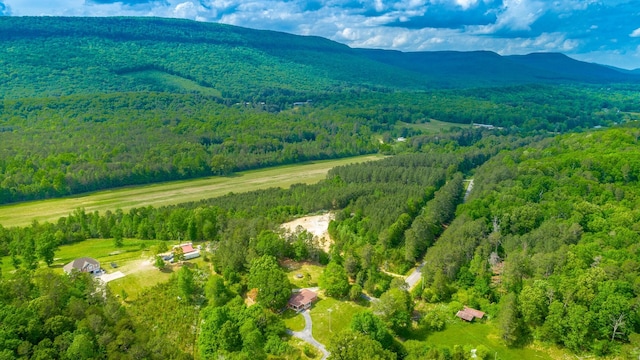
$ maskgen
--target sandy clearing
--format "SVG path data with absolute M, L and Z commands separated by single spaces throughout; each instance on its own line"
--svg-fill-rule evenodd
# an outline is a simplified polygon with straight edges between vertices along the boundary
M 317 240 L 322 249 L 326 252 L 329 252 L 329 248 L 333 241 L 330 237 L 328 230 L 329 222 L 335 218 L 335 215 L 332 211 L 324 214 L 303 217 L 283 224 L 280 226 L 291 233 L 296 232 L 299 226 L 314 236 Z

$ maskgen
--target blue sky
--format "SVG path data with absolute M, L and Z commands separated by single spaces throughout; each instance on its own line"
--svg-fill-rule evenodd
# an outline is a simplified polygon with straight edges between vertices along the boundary
M 284 0 L 120 0 L 0 0 L 0 15 L 134 16 L 153 16 L 186 18 L 201 21 L 217 22 L 253 28 L 283 31 L 297 34 L 322 36 L 355 47 L 394 49 L 403 51 L 468 50 L 490 50 L 502 54 L 524 54 L 532 52 L 561 52 L 580 60 L 612 65 L 629 69 L 640 68 L 640 0 L 402 0 L 396 1 L 374 0 Z

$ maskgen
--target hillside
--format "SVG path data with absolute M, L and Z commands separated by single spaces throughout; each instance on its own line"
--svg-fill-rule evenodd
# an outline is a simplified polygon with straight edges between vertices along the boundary
M 279 32 L 254 30 L 226 25 L 160 18 L 119 18 L 1 17 L 0 22 L 0 64 L 4 70 L 0 79 L 0 94 L 5 98 L 54 96 L 82 93 L 134 91 L 197 91 L 238 100 L 272 100 L 280 96 L 295 97 L 318 93 L 368 88 L 416 90 L 522 84 L 526 83 L 589 82 L 637 82 L 640 77 L 594 64 L 583 63 L 559 54 L 537 54 L 505 57 L 489 52 L 435 52 L 405 53 L 394 51 L 352 49 L 344 45 L 317 37 L 297 36 Z
M 69 195 L 123 186 L 215 175 L 227 175 L 237 171 L 314 160 L 344 157 L 379 152 L 394 153 L 394 139 L 418 136 L 429 132 L 423 125 L 434 119 L 456 124 L 487 123 L 514 132 L 558 132 L 609 125 L 636 119 L 640 111 L 635 76 L 593 64 L 582 63 L 559 54 L 535 54 L 518 57 L 503 57 L 491 52 L 452 52 L 404 53 L 392 51 L 353 49 L 326 39 L 182 20 L 153 18 L 0 17 L 0 142 L 4 145 L 0 161 L 0 204 Z

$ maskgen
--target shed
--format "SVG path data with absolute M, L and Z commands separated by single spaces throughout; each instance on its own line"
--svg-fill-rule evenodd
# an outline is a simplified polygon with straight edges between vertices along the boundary
M 476 309 L 470 308 L 466 306 L 464 306 L 463 311 L 464 311 L 472 315 L 476 318 L 480 318 L 480 319 L 484 317 L 485 313 Z
M 312 304 L 317 298 L 317 294 L 309 289 L 304 289 L 299 292 L 295 293 L 290 297 L 287 307 L 295 311 L 301 311 L 310 308 Z
M 456 316 L 464 320 L 469 322 L 475 320 L 473 319 L 478 318 L 480 319 L 484 317 L 485 313 L 476 309 L 470 308 L 464 305 L 463 310 L 457 311 Z
M 465 310 L 461 310 L 456 313 L 456 316 L 466 321 L 471 322 L 474 318 L 474 316 L 473 315 L 469 313 L 464 311 Z

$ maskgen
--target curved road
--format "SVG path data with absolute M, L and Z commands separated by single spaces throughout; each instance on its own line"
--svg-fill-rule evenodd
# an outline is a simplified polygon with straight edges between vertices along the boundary
M 321 359 L 326 360 L 330 353 L 326 350 L 325 346 L 313 338 L 312 333 L 312 320 L 309 313 L 309 310 L 305 310 L 301 312 L 305 320 L 305 326 L 302 331 L 296 332 L 287 329 L 287 333 L 293 336 L 301 339 L 310 344 L 320 351 L 323 355 Z

